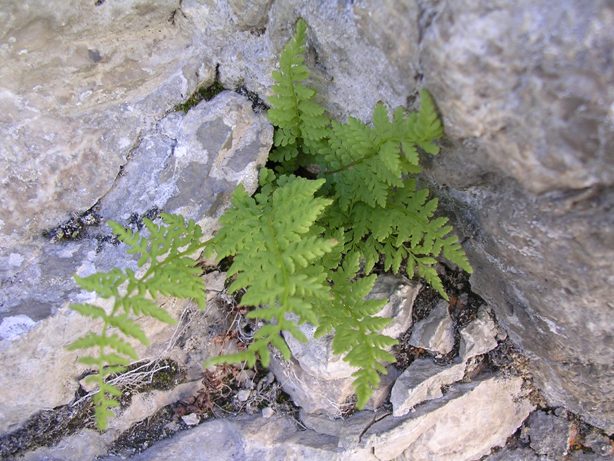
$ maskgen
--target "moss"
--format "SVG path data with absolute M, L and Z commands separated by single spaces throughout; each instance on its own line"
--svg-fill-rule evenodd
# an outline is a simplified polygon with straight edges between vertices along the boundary
M 176 105 L 174 108 L 175 111 L 180 111 L 185 113 L 193 107 L 202 101 L 208 101 L 214 98 L 218 94 L 225 90 L 223 86 L 216 77 L 216 79 L 211 85 L 199 87 L 185 102 Z

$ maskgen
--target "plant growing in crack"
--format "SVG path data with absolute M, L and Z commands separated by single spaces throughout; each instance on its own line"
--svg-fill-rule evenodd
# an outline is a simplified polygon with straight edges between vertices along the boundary
M 441 256 L 470 273 L 471 267 L 446 218 L 436 216 L 438 201 L 417 185 L 416 176 L 420 171 L 419 152 L 435 155 L 439 150 L 435 142 L 444 132 L 430 95 L 422 90 L 420 109 L 415 113 L 399 108 L 390 113 L 382 103 L 375 105 L 371 126 L 351 117 L 344 124 L 331 119 L 316 101 L 316 91 L 303 84 L 310 74 L 304 62 L 307 23 L 299 19 L 296 33 L 281 52 L 279 69 L 272 74 L 275 81 L 268 118 L 276 128 L 269 167 L 260 171 L 258 192 L 251 198 L 241 185 L 233 194 L 231 207 L 220 219 L 222 226 L 204 250 L 219 261 L 229 258 L 230 293 L 244 291 L 240 304 L 250 308 L 247 317 L 263 322 L 245 351 L 210 359 L 207 364 L 240 362 L 270 364 L 270 346 L 277 348 L 286 359 L 292 354 L 280 333 L 285 332 L 304 342 L 306 338 L 298 326 L 306 321 L 317 327 L 316 336 L 334 332 L 333 350 L 359 369 L 354 374 L 358 408 L 364 407 L 393 357 L 389 350 L 396 340 L 380 333 L 390 320 L 376 316 L 386 300 L 365 300 L 376 280 L 375 267 L 379 264 L 387 271 L 421 277 L 447 299 L 447 295 L 434 267 Z M 149 238 L 141 237 L 113 223 L 113 229 L 132 252 L 141 254 L 139 266 L 150 264 L 143 277 L 137 277 L 134 272 L 117 270 L 76 280 L 82 287 L 116 301 L 110 314 L 94 305 L 74 305 L 75 311 L 103 320 L 102 334 L 89 334 L 71 345 L 73 349 L 96 347 L 99 354 L 82 358 L 82 362 L 97 369 L 92 379 L 101 389 L 95 398 L 98 427 L 105 428 L 111 407 L 117 406 L 118 389 L 109 386 L 107 377 L 120 371 L 135 354 L 134 349 L 114 331 L 146 343 L 145 335 L 128 315 L 149 315 L 168 322 L 173 320 L 152 301 L 158 294 L 192 298 L 204 305 L 204 288 L 193 260 L 187 257 L 203 248 L 200 229 L 193 221 L 185 224 L 182 217 L 163 215 L 166 227 L 146 221 Z M 313 172 L 302 178 L 301 171 Z

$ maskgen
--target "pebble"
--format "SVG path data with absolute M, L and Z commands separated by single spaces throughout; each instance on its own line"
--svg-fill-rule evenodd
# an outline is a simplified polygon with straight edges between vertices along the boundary
M 262 414 L 263 418 L 268 418 L 272 417 L 275 413 L 275 411 L 270 407 L 266 407 L 262 409 Z
M 194 426 L 199 424 L 200 420 L 199 416 L 195 413 L 191 413 L 191 414 L 186 415 L 181 418 L 184 423 L 189 426 Z
M 251 392 L 250 390 L 240 390 L 237 394 L 237 398 L 240 402 L 244 402 L 248 400 L 250 396 Z

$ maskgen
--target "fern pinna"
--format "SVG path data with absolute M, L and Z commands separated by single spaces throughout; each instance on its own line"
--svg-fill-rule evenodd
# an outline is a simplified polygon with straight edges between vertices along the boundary
M 122 372 L 130 362 L 138 360 L 138 355 L 130 342 L 131 338 L 147 346 L 148 338 L 135 320 L 147 316 L 169 324 L 175 323 L 174 319 L 154 301 L 161 295 L 194 299 L 201 308 L 205 306 L 205 290 L 200 270 L 190 256 L 204 247 L 201 243 L 202 229 L 192 220 L 185 222 L 181 216 L 162 214 L 163 225 L 158 225 L 147 219 L 143 221 L 149 235 L 145 237 L 129 230 L 114 222 L 107 223 L 122 242 L 128 246 L 127 253 L 139 255 L 137 266 L 143 269 L 141 275 L 130 269 L 121 270 L 116 268 L 104 273 L 98 273 L 85 277 L 74 276 L 77 283 L 83 289 L 94 292 L 102 299 L 113 299 L 113 306 L 109 312 L 101 307 L 90 303 L 72 304 L 70 308 L 82 315 L 98 319 L 102 322 L 101 333 L 88 333 L 68 346 L 69 350 L 92 349 L 91 355 L 78 358 L 80 362 L 94 369 L 94 373 L 85 379 L 98 386 L 98 390 L 93 396 L 97 428 L 106 429 L 112 408 L 119 406 L 120 389 L 108 382 L 108 378 Z
M 365 300 L 375 281 L 375 275 L 369 275 L 380 259 L 385 269 L 397 273 L 403 268 L 410 278 L 417 274 L 448 299 L 434 266 L 440 256 L 470 272 L 471 267 L 446 218 L 436 217 L 437 199 L 429 197 L 428 190 L 418 188 L 414 176 L 420 172 L 419 151 L 436 155 L 439 149 L 434 142 L 443 135 L 442 126 L 429 94 L 422 90 L 420 111 L 410 113 L 399 107 L 390 115 L 382 103 L 376 105 L 371 126 L 351 117 L 344 123 L 332 121 L 315 101 L 315 91 L 304 84 L 310 73 L 304 63 L 306 24 L 300 19 L 295 35 L 281 53 L 279 69 L 273 73 L 274 84 L 269 119 L 275 126 L 274 148 L 269 157 L 281 177 L 266 169 L 261 172 L 261 192 L 252 199 L 241 189 L 234 195 L 232 209 L 221 219 L 222 227 L 212 242 L 218 258 L 235 257 L 229 273 L 236 277 L 231 290 L 246 288 L 241 304 L 255 307 L 248 316 L 270 322 L 259 329 L 248 349 L 230 356 L 214 358 L 209 363 L 246 361 L 253 365 L 258 357 L 266 365 L 269 360 L 269 345 L 276 346 L 287 358 L 291 353 L 279 333 L 285 329 L 301 340 L 306 339 L 286 314 L 295 313 L 300 322 L 309 322 L 317 326 L 317 336 L 334 330 L 333 350 L 359 369 L 354 375 L 358 407 L 362 408 L 386 371 L 385 365 L 395 360 L 388 350 L 397 341 L 379 333 L 388 320 L 375 316 L 386 301 Z M 318 172 L 319 179 L 311 180 L 294 176 L 300 166 Z

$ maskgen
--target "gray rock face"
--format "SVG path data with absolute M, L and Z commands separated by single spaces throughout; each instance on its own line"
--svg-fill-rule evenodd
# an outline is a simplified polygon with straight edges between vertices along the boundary
M 563 457 L 568 452 L 569 427 L 569 423 L 566 419 L 540 411 L 536 411 L 530 417 L 528 421 L 530 445 L 535 452 L 540 455 L 546 455 L 555 459 Z
M 515 342 L 528 354 L 535 379 L 553 406 L 563 405 L 586 417 L 588 421 L 614 433 L 614 402 L 606 397 L 614 392 L 614 347 L 611 330 L 614 259 L 614 156 L 614 130 L 612 106 L 614 99 L 614 62 L 610 59 L 614 38 L 610 32 L 614 24 L 614 9 L 610 1 L 585 2 L 568 0 L 554 3 L 548 1 L 528 2 L 453 1 L 426 4 L 425 15 L 431 19 L 421 41 L 421 61 L 426 85 L 432 92 L 442 113 L 451 143 L 431 166 L 428 176 L 442 187 L 439 192 L 448 202 L 448 210 L 456 215 L 460 232 L 473 237 L 466 243 L 473 266 L 472 287 L 494 307 L 498 318 Z
M 448 137 L 440 156 L 428 162 L 428 176 L 463 237 L 475 269 L 471 284 L 490 304 L 514 341 L 530 358 L 530 366 L 549 403 L 568 407 L 613 434 L 614 352 L 611 329 L 614 246 L 614 164 L 612 157 L 614 138 L 614 65 L 612 61 L 614 8 L 609 0 L 579 1 L 428 0 L 332 2 L 290 1 L 160 1 L 155 5 L 125 0 L 79 3 L 7 0 L 0 7 L 2 23 L 0 85 L 0 133 L 5 141 L 0 151 L 0 235 L 0 311 L 7 312 L 20 267 L 45 259 L 49 282 L 28 287 L 36 301 L 32 309 L 12 310 L 10 316 L 25 315 L 36 322 L 58 309 L 59 298 L 45 297 L 53 280 L 62 279 L 80 255 L 70 244 L 61 255 L 43 252 L 40 233 L 63 222 L 70 212 L 86 210 L 110 189 L 121 167 L 145 135 L 175 104 L 185 99 L 198 85 L 212 82 L 218 62 L 221 82 L 229 88 L 241 84 L 267 98 L 271 85 L 270 73 L 297 17 L 304 17 L 309 25 L 309 64 L 322 101 L 336 115 L 369 119 L 375 102 L 381 100 L 392 106 L 410 104 L 418 86 L 430 88 L 443 115 Z M 20 316 L 3 325 L 7 336 L 26 330 L 32 324 Z
M 444 355 L 452 351 L 454 344 L 454 328 L 453 323 L 448 311 L 448 302 L 441 300 L 429 314 L 427 318 L 416 323 L 409 340 L 409 344 L 421 348 L 425 349 L 433 353 Z
M 0 13 L 3 25 L 0 59 L 5 63 L 0 70 L 0 105 L 4 108 L 0 117 L 0 132 L 5 141 L 0 148 L 1 193 L 0 222 L 0 248 L 8 249 L 36 239 L 42 231 L 63 222 L 70 212 L 88 210 L 111 186 L 141 132 L 149 127 L 178 101 L 190 93 L 199 81 L 213 80 L 213 67 L 202 65 L 205 60 L 201 50 L 189 46 L 191 35 L 188 29 L 176 27 L 168 20 L 176 5 L 176 1 L 164 0 L 152 7 L 143 3 L 124 1 L 100 8 L 93 2 L 83 2 L 77 6 L 59 2 L 33 1 L 26 5 L 17 1 L 3 2 Z
M 233 460 L 291 460 L 298 459 L 312 461 L 326 460 L 341 461 L 358 460 L 377 461 L 366 449 L 338 450 L 336 437 L 317 433 L 311 430 L 298 431 L 295 425 L 289 418 L 273 417 L 266 419 L 251 417 L 219 420 L 204 423 L 189 431 L 183 432 L 170 439 L 158 443 L 148 450 L 131 458 L 135 461 L 165 461 L 171 459 L 186 459 L 198 461 Z M 116 457 L 104 458 L 104 461 L 116 461 Z
M 210 232 L 220 214 L 229 202 L 229 196 L 239 183 L 253 192 L 257 184 L 257 167 L 264 163 L 272 140 L 272 128 L 263 115 L 254 114 L 248 99 L 227 91 L 210 102 L 204 102 L 190 110 L 187 115 L 170 114 L 144 135 L 124 173 L 100 201 L 100 213 L 103 219 L 113 219 L 125 223 L 128 217 L 156 207 L 169 212 L 177 212 L 194 219 Z M 14 282 L 0 293 L 7 309 L 0 333 L 0 364 L 6 371 L 0 375 L 0 432 L 7 430 L 41 408 L 52 408 L 70 401 L 78 385 L 75 378 L 84 367 L 76 363 L 77 353 L 67 351 L 64 347 L 85 333 L 97 329 L 97 324 L 66 309 L 68 302 L 94 301 L 92 294 L 81 292 L 71 279 L 74 274 L 85 275 L 123 265 L 136 265 L 125 252 L 123 245 L 101 244 L 92 233 L 81 239 L 64 244 L 48 242 L 8 271 Z M 151 355 L 166 344 L 173 329 L 158 322 L 150 322 L 143 325 L 145 332 L 154 339 L 148 351 Z M 186 304 L 171 302 L 166 303 L 172 314 L 179 315 Z M 22 383 L 38 383 L 39 376 L 46 376 L 46 386 L 26 386 Z M 45 309 L 57 315 L 35 323 L 49 313 Z

